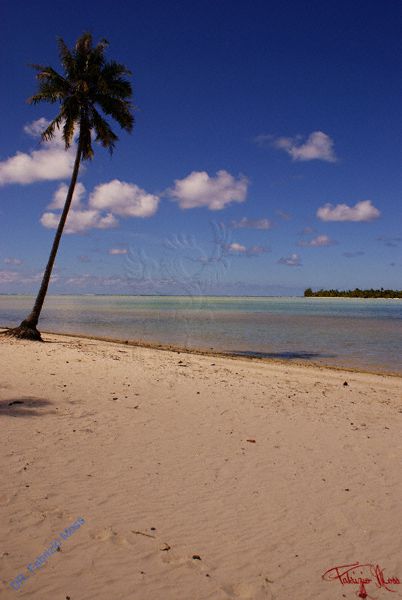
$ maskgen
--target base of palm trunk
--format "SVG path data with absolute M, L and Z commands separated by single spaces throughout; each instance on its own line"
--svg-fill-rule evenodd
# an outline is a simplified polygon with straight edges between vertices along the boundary
M 35 326 L 26 321 L 24 321 L 17 327 L 9 329 L 3 333 L 4 335 L 21 339 L 29 340 L 34 341 L 43 341 L 40 333 Z

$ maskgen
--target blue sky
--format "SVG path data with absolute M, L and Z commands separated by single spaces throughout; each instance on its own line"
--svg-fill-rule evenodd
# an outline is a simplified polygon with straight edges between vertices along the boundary
M 0 293 L 35 293 L 49 250 L 73 159 L 57 140 L 49 146 L 39 143 L 40 127 L 55 114 L 56 106 L 29 106 L 25 101 L 36 89 L 35 74 L 29 63 L 49 64 L 59 69 L 56 40 L 59 35 L 71 46 L 82 32 L 89 29 L 96 40 L 106 36 L 110 44 L 107 56 L 125 63 L 133 72 L 136 126 L 131 136 L 123 133 L 112 157 L 97 147 L 94 160 L 82 169 L 76 204 L 60 248 L 50 293 L 185 293 L 192 292 L 232 294 L 301 294 L 306 287 L 401 287 L 402 261 L 401 144 L 402 8 L 396 1 L 225 1 L 153 1 L 129 3 L 81 2 L 40 1 L 31 4 L 19 0 L 3 2 L 0 28 L 6 61 L 2 61 L 0 168 Z

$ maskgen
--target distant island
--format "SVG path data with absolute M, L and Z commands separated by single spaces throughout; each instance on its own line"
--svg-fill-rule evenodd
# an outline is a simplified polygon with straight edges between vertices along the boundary
M 325 290 L 321 289 L 314 292 L 311 288 L 307 288 L 304 292 L 304 297 L 337 297 L 360 298 L 402 298 L 402 290 L 393 290 L 381 288 L 382 289 L 372 289 L 364 290 L 357 288 L 353 290 L 334 290 L 336 289 Z

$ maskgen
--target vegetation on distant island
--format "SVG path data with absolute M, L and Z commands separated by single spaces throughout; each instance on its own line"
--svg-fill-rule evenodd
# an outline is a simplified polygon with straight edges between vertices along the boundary
M 402 290 L 393 290 L 381 288 L 382 289 L 368 289 L 364 290 L 356 287 L 354 290 L 339 290 L 333 289 L 327 290 L 321 289 L 315 292 L 311 288 L 307 288 L 304 292 L 304 297 L 337 297 L 360 298 L 402 298 Z
M 103 39 L 94 47 L 90 33 L 84 33 L 77 41 L 74 48 L 70 50 L 62 39 L 58 40 L 60 58 L 63 74 L 59 74 L 51 66 L 32 65 L 37 70 L 38 92 L 27 101 L 31 104 L 36 104 L 41 102 L 58 103 L 61 109 L 42 134 L 42 140 L 48 141 L 55 137 L 56 131 L 61 129 L 65 148 L 69 148 L 73 142 L 75 133 L 78 133 L 76 156 L 70 183 L 65 202 L 40 288 L 31 313 L 18 327 L 8 330 L 5 334 L 20 338 L 41 341 L 41 336 L 37 328 L 38 322 L 50 280 L 58 248 L 73 197 L 81 161 L 93 159 L 93 139 L 111 152 L 118 138 L 105 118 L 107 116 L 115 120 L 124 131 L 131 132 L 134 125 L 134 117 L 132 113 L 132 87 L 128 78 L 131 74 L 127 67 L 115 61 L 106 61 L 105 52 L 109 43 Z

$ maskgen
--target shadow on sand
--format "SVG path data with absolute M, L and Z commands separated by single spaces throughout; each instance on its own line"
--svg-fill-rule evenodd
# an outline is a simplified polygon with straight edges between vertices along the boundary
M 43 415 L 54 411 L 49 411 L 37 410 L 52 404 L 49 400 L 27 396 L 22 396 L 20 397 L 11 398 L 3 400 L 0 400 L 0 416 L 19 417 L 34 417 Z

